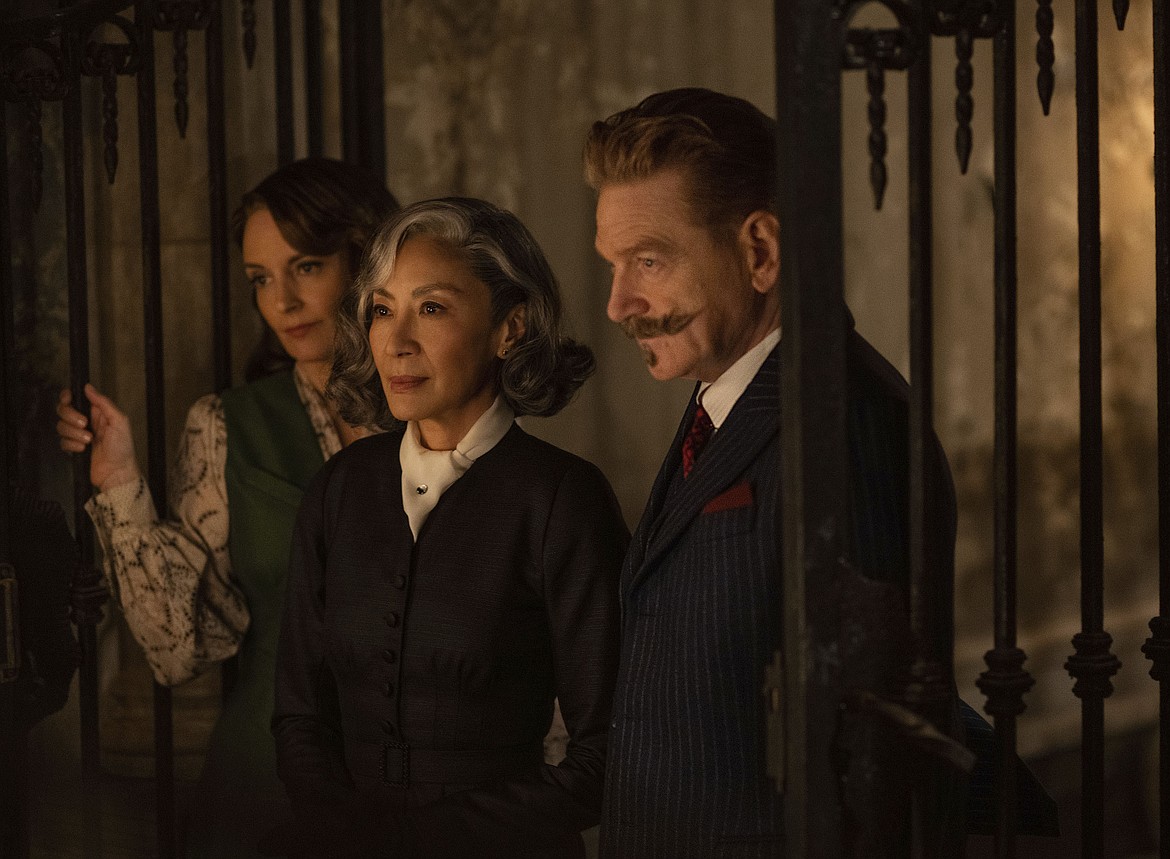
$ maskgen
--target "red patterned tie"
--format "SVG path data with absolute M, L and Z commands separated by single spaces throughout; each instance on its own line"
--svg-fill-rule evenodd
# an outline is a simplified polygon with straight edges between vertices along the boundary
M 714 424 L 704 409 L 700 404 L 695 413 L 693 422 L 684 440 L 682 448 L 682 455 L 683 477 L 688 477 L 701 453 L 714 431 Z

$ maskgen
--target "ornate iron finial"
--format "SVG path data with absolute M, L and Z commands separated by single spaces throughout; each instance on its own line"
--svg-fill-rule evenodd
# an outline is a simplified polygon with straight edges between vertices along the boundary
M 870 178 L 876 210 L 881 208 L 887 181 L 887 169 L 884 161 L 887 151 L 887 139 L 885 128 L 887 110 L 884 98 L 884 74 L 886 70 L 906 70 L 919 54 L 919 47 L 927 36 L 922 30 L 919 20 L 906 5 L 895 0 L 881 0 L 881 5 L 893 14 L 899 27 L 888 29 L 856 28 L 847 31 L 842 63 L 845 69 L 865 70 L 869 99 L 867 112 L 869 123 L 868 147 L 871 159 Z M 867 2 L 856 2 L 844 13 L 850 18 Z
M 956 51 L 957 63 L 955 73 L 955 80 L 957 91 L 955 106 L 957 124 L 955 137 L 956 153 L 958 157 L 961 173 L 966 175 L 972 146 L 972 134 L 971 125 L 974 104 L 971 93 L 973 88 L 973 69 L 971 61 L 973 50 L 973 39 L 970 29 L 962 28 L 956 35 Z
M 64 70 L 64 56 L 59 44 L 45 40 L 33 40 L 23 39 L 0 44 L 0 90 L 7 101 L 19 101 L 31 97 L 50 101 L 63 99 L 70 89 Z
M 62 100 L 69 91 L 69 83 L 64 71 L 64 56 L 59 44 L 44 40 L 14 40 L 0 46 L 0 92 L 4 101 L 25 103 L 26 109 L 26 141 L 29 148 L 29 160 L 33 167 L 30 178 L 33 209 L 38 211 L 43 195 L 43 163 L 41 118 L 43 100 Z
M 1036 25 L 1038 36 L 1036 51 L 1036 58 L 1038 66 L 1037 81 L 1038 92 L 1044 115 L 1048 116 L 1054 87 L 1054 72 L 1055 52 L 1052 37 L 1054 29 L 1054 16 L 1052 8 L 1052 0 L 1038 0 L 1036 15 Z
M 1170 680 L 1170 617 L 1160 616 L 1150 620 L 1149 625 L 1152 634 L 1141 647 L 1142 651 L 1152 663 L 1149 674 L 1152 678 L 1158 681 Z
M 995 0 L 941 0 L 932 11 L 931 32 L 935 35 L 955 37 L 957 62 L 955 76 L 957 93 L 955 103 L 957 125 L 955 139 L 961 173 L 966 173 L 972 147 L 971 123 L 974 107 L 972 95 L 974 75 L 971 62 L 974 38 L 992 38 L 1003 28 L 1003 11 Z M 1014 11 L 1014 3 L 1009 8 Z
M 255 0 L 242 0 L 241 9 L 241 19 L 243 31 L 243 48 L 248 69 L 253 67 L 257 43 L 256 30 L 256 21 Z
M 181 138 L 185 138 L 189 115 L 188 96 L 189 92 L 188 77 L 188 31 L 205 29 L 210 19 L 210 11 L 206 0 L 161 0 L 156 9 L 154 25 L 157 30 L 173 32 L 173 67 L 175 75 L 173 86 L 176 124 Z
M 976 684 L 987 698 L 984 710 L 993 717 L 1018 716 L 1027 708 L 1022 699 L 1024 695 L 1036 682 L 1027 671 L 1022 668 L 1026 655 L 1022 649 L 999 647 L 985 653 L 985 660 L 990 670 L 981 674 Z
M 1094 697 L 1105 698 L 1112 694 L 1113 688 L 1110 678 L 1121 668 L 1121 661 L 1110 652 L 1112 638 L 1107 632 L 1080 632 L 1073 637 L 1072 642 L 1076 652 L 1065 662 L 1065 668 L 1076 681 L 1072 690 L 1078 698 Z
M 1128 0 L 1113 0 L 1113 10 L 1118 30 L 1124 30 L 1125 25 L 1129 9 L 1129 4 Z
M 117 75 L 135 74 L 139 68 L 141 59 L 136 29 L 131 22 L 120 16 L 115 16 L 107 22 L 117 28 L 126 38 L 125 42 L 106 42 L 94 37 L 103 24 L 96 25 L 83 40 L 85 47 L 81 59 L 81 74 L 101 79 L 104 153 L 104 160 L 108 182 L 112 184 L 115 178 L 118 162 L 117 144 L 118 132 Z
M 887 172 L 884 160 L 887 150 L 887 139 L 885 131 L 886 107 L 884 100 L 884 73 L 880 64 L 875 61 L 868 66 L 866 76 L 869 96 L 868 113 L 870 128 L 868 140 L 871 161 L 870 168 L 870 181 L 873 193 L 875 209 L 880 211 L 887 182 Z

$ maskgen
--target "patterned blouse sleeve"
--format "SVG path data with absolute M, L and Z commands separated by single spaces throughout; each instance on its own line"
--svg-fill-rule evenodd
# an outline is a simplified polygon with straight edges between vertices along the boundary
M 226 429 L 221 401 L 216 395 L 202 397 L 190 409 L 170 479 L 169 494 L 173 519 L 159 521 L 146 481 L 140 480 L 95 495 L 87 506 L 105 554 L 106 577 L 136 639 L 142 647 L 156 679 L 164 685 L 177 685 L 236 653 L 250 622 L 245 599 L 232 578 L 228 548 L 228 509 L 225 477 Z

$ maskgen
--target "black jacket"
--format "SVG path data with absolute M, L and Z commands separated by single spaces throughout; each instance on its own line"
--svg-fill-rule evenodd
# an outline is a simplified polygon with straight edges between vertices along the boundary
M 299 514 L 277 667 L 276 710 L 273 720 L 280 774 L 311 836 L 361 855 L 582 855 L 579 831 L 598 822 L 617 652 L 619 570 L 629 537 L 611 489 L 597 467 L 513 428 L 445 492 L 414 543 L 401 502 L 400 431 L 358 441 L 330 460 L 309 489 Z M 540 745 L 549 725 L 556 696 L 570 736 L 566 759 L 557 767 L 543 764 Z

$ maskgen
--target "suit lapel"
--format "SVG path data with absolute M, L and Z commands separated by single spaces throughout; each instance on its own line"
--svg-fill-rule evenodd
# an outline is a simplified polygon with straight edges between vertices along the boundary
M 693 396 L 670 452 L 660 471 L 638 531 L 640 556 L 627 568 L 630 574 L 628 590 L 632 590 L 696 517 L 708 501 L 731 485 L 757 457 L 766 444 L 779 430 L 778 347 L 769 356 L 701 455 L 694 469 L 672 496 L 669 509 L 663 509 L 666 492 L 680 464 L 682 440 L 693 419 L 695 405 Z
M 696 409 L 695 396 L 699 386 L 696 384 L 673 441 L 657 475 L 641 518 L 633 534 L 623 567 L 622 575 L 623 593 L 627 590 L 632 577 L 641 566 L 661 512 L 664 501 L 674 476 L 680 464 L 682 444 Z

